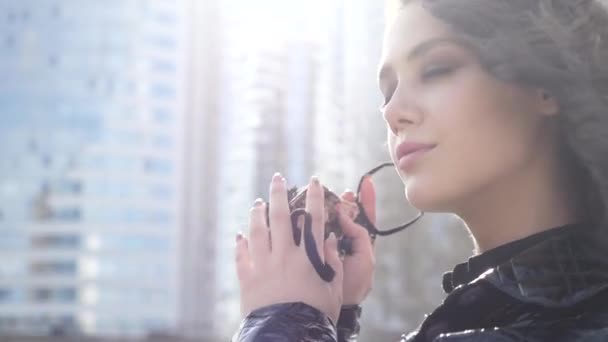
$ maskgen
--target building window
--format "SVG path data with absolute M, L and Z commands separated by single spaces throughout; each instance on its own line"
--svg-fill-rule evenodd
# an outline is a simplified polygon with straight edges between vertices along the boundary
M 53 188 L 53 192 L 59 194 L 74 194 L 74 195 L 82 193 L 82 184 L 80 180 L 65 180 L 65 179 L 56 183 Z
M 9 34 L 5 39 L 5 45 L 7 48 L 11 48 L 15 46 L 15 38 L 14 36 Z
M 79 221 L 81 218 L 81 212 L 80 208 L 61 208 L 53 210 L 53 216 L 56 220 L 70 222 Z
M 165 123 L 170 122 L 172 118 L 172 111 L 166 108 L 155 108 L 152 112 L 153 119 L 157 122 L 161 123 Z
M 161 159 L 145 158 L 143 163 L 144 171 L 148 173 L 155 174 L 170 174 L 172 170 L 172 166 L 170 161 Z
M 151 67 L 150 67 L 152 72 L 165 73 L 173 73 L 175 72 L 177 68 L 175 63 L 174 62 L 170 60 L 166 60 L 156 59 L 151 62 Z
M 20 291 L 14 289 L 8 288 L 0 288 L 0 303 L 5 304 L 10 303 L 14 303 L 20 301 L 21 299 Z
M 48 234 L 35 236 L 31 238 L 31 244 L 33 248 L 42 249 L 75 249 L 80 247 L 81 243 L 81 236 L 74 234 L 58 234 L 54 235 Z
M 10 24 L 11 23 L 15 22 L 16 18 L 14 11 L 9 10 L 7 13 L 7 20 Z
M 52 296 L 52 290 L 47 288 L 43 288 L 41 289 L 36 289 L 32 291 L 32 297 L 33 301 L 38 302 L 49 302 Z
M 150 95 L 154 97 L 154 98 L 165 99 L 172 99 L 175 97 L 176 91 L 174 87 L 166 84 L 153 84 L 150 89 Z
M 17 249 L 27 248 L 27 240 L 26 236 L 23 232 L 7 231 L 3 231 L 0 235 L 0 250 Z
M 24 9 L 21 13 L 21 16 L 22 22 L 26 22 L 27 21 L 31 18 L 31 14 L 29 10 L 28 9 Z
M 58 5 L 57 6 L 56 4 L 51 7 L 51 15 L 53 18 L 57 18 L 61 16 L 62 12 L 62 8 Z
M 171 187 L 167 185 L 161 184 L 158 184 L 150 186 L 149 191 L 150 196 L 151 196 L 158 199 L 168 200 L 172 198 L 172 196 L 173 192 Z
M 76 288 L 70 287 L 64 287 L 60 288 L 35 288 L 31 290 L 30 297 L 32 301 L 40 303 L 56 302 L 59 303 L 71 303 L 75 302 L 77 298 L 78 292 Z
M 176 41 L 173 37 L 167 36 L 152 36 L 148 38 L 148 43 L 153 46 L 159 48 L 164 49 L 168 49 L 173 50 L 176 46 Z
M 58 66 L 59 62 L 59 60 L 58 56 L 52 55 L 51 54 L 48 58 L 48 65 L 50 68 L 54 68 Z
M 30 264 L 30 271 L 35 275 L 75 275 L 77 272 L 77 265 L 76 261 L 41 261 Z
M 74 288 L 69 287 L 67 288 L 60 288 L 55 291 L 55 296 L 58 302 L 67 303 L 68 303 L 76 301 L 77 295 L 77 290 Z
M 159 136 L 154 136 L 152 139 L 152 144 L 154 147 L 163 148 L 171 148 L 173 145 L 173 140 L 170 136 L 166 135 L 157 135 Z

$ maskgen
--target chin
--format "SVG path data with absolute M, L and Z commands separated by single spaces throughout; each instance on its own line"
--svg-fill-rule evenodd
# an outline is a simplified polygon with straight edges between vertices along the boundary
M 414 179 L 409 179 L 405 185 L 405 195 L 410 205 L 419 210 L 425 212 L 444 212 L 446 208 L 441 204 L 445 202 L 445 198 L 438 196 L 439 191 L 430 184 L 425 184 Z

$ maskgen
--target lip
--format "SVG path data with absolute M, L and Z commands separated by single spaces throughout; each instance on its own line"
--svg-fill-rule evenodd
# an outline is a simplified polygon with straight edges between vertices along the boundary
M 399 168 L 405 171 L 411 168 L 414 164 L 414 162 L 427 152 L 434 148 L 437 145 L 412 142 L 405 142 L 398 145 L 396 152 L 396 158 L 398 162 Z

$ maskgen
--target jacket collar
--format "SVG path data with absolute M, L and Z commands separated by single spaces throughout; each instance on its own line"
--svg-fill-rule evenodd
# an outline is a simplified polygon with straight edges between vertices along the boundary
M 579 224 L 567 224 L 532 235 L 525 238 L 508 243 L 472 257 L 465 262 L 456 265 L 452 271 L 444 273 L 443 278 L 443 289 L 448 294 L 453 291 L 456 287 L 469 283 L 478 277 L 487 270 L 498 266 L 508 261 L 514 256 L 535 245 L 553 236 L 560 235 L 579 228 Z
M 550 307 L 561 307 L 568 306 L 588 298 L 607 288 L 608 288 L 608 247 L 605 229 L 592 229 L 585 224 L 581 224 L 575 229 L 564 230 L 518 253 L 507 261 L 487 271 L 472 282 L 486 281 L 500 290 L 521 301 L 535 303 Z

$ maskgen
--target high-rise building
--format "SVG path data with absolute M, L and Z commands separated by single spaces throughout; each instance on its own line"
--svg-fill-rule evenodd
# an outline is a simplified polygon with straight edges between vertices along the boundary
M 235 233 L 247 229 L 249 208 L 257 197 L 268 199 L 269 182 L 274 172 L 278 171 L 285 175 L 290 185 L 305 185 L 312 173 L 312 149 L 315 87 L 318 72 L 317 45 L 306 39 L 286 39 L 275 34 L 282 26 L 262 32 L 257 18 L 249 11 L 251 4 L 233 1 L 222 3 L 223 26 L 227 29 L 223 33 L 222 62 L 219 68 L 222 81 L 218 85 L 219 89 L 218 164 L 217 192 L 216 279 L 216 328 L 223 336 L 235 331 L 239 318 L 238 283 L 233 265 Z
M 216 300 L 217 220 L 220 162 L 220 139 L 223 133 L 220 129 L 221 112 L 220 100 L 223 78 L 220 69 L 222 65 L 222 27 L 220 19 L 221 8 L 219 0 L 190 0 L 188 4 L 189 19 L 188 62 L 189 75 L 187 92 L 188 102 L 184 132 L 185 139 L 184 178 L 184 219 L 181 236 L 180 263 L 181 277 L 179 313 L 177 333 L 183 336 L 209 341 L 217 340 L 215 305 Z
M 0 87 L 0 128 L 3 138 L 0 162 L 0 248 L 4 262 L 0 266 L 0 332 L 42 334 L 76 331 L 94 334 L 136 335 L 172 329 L 176 325 L 179 285 L 178 270 L 183 183 L 182 175 L 184 108 L 185 64 L 184 37 L 186 16 L 182 2 L 138 1 L 23 0 L 0 2 L 0 68 L 4 81 Z

